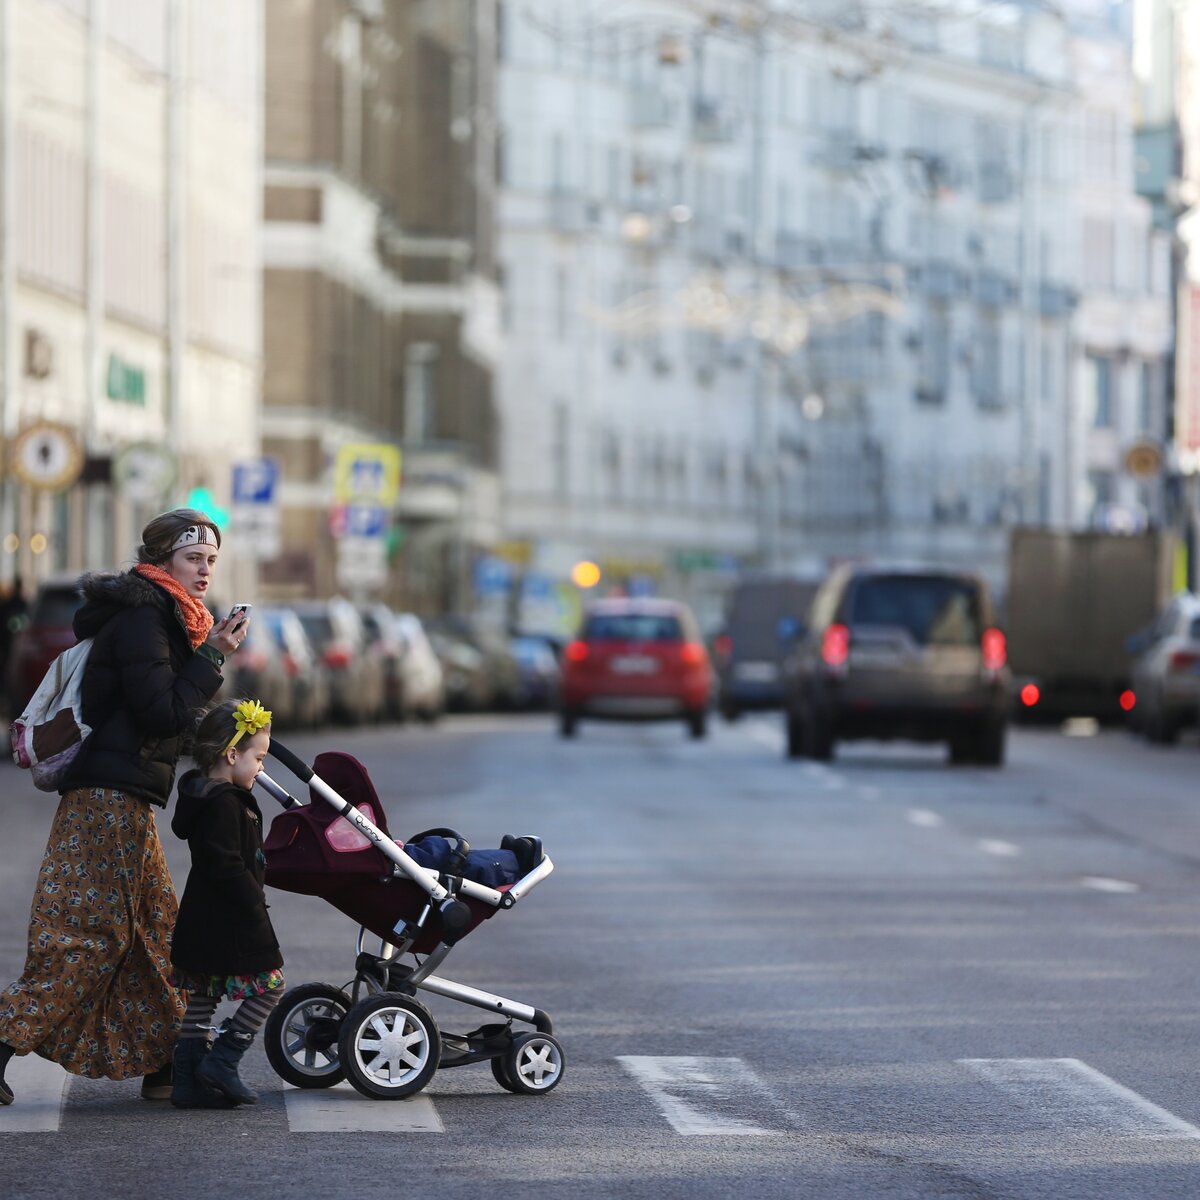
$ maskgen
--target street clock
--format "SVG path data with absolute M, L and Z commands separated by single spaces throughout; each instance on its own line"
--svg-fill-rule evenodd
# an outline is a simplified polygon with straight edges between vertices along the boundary
M 60 491 L 68 487 L 78 479 L 84 463 L 84 453 L 75 431 L 70 426 L 49 422 L 38 422 L 24 429 L 13 442 L 9 454 L 9 466 L 19 480 L 29 486 L 48 491 Z

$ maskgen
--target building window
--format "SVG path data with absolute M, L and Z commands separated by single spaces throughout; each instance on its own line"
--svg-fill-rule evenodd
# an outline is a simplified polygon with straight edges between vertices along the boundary
M 569 298 L 570 286 L 568 274 L 566 267 L 560 266 L 555 269 L 554 292 L 555 332 L 558 340 L 563 341 L 567 339 L 569 331 Z
M 1091 408 L 1091 426 L 1097 429 L 1111 429 L 1114 423 L 1113 364 L 1109 358 L 1089 355 L 1085 361 L 1086 381 L 1086 395 Z
M 1002 407 L 1004 400 L 1004 372 L 1002 331 L 999 316 L 995 311 L 986 311 L 978 322 L 972 362 L 972 389 L 979 408 L 994 409 Z
M 925 310 L 920 339 L 920 352 L 916 398 L 922 404 L 940 404 L 944 402 L 949 383 L 950 365 L 950 321 L 947 307 L 938 305 L 931 305 Z
M 433 343 L 415 342 L 406 348 L 404 386 L 404 435 L 407 442 L 418 444 L 431 440 L 433 434 L 436 397 L 438 348 Z
M 564 499 L 569 493 L 570 450 L 569 437 L 569 408 L 567 402 L 559 400 L 555 403 L 553 415 L 552 432 L 551 460 L 554 474 L 553 485 L 555 495 Z
M 1145 435 L 1152 432 L 1155 416 L 1155 364 L 1149 361 L 1141 362 L 1139 374 L 1138 423 L 1138 432 Z

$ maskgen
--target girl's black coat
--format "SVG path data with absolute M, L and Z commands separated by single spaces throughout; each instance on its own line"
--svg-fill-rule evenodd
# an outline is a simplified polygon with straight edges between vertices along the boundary
M 94 639 L 81 686 L 82 713 L 92 730 L 60 791 L 89 786 L 119 789 L 165 808 L 172 790 L 182 734 L 189 732 L 221 685 L 222 675 L 212 661 L 195 653 L 173 596 L 135 572 L 84 576 L 80 583 L 86 601 L 73 618 L 76 637 Z
M 182 897 L 172 945 L 172 964 L 186 972 L 199 975 L 250 975 L 280 967 L 284 962 L 268 916 L 264 893 L 264 863 L 262 855 L 262 817 L 253 794 L 231 783 L 211 780 L 197 771 L 188 771 L 180 780 L 172 830 L 190 844 L 192 865 Z

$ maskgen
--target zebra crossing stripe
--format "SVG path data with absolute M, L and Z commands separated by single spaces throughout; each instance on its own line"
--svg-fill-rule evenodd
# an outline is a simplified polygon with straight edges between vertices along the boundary
M 1021 1104 L 1035 1110 L 1040 1119 L 1061 1132 L 1092 1132 L 1113 1136 L 1165 1139 L 1200 1138 L 1200 1129 L 1077 1059 L 961 1059 L 960 1064 L 1014 1096 Z
M 348 1082 L 342 1082 L 332 1088 L 300 1089 L 285 1086 L 283 1092 L 289 1128 L 292 1133 L 331 1133 L 354 1132 L 399 1133 L 443 1133 L 444 1126 L 432 1100 L 422 1093 L 402 1100 L 373 1101 L 357 1093 Z
M 64 1103 L 70 1084 L 71 1076 L 58 1065 L 33 1053 L 10 1060 L 5 1071 L 5 1080 L 12 1088 L 17 1100 L 12 1106 L 0 1109 L 0 1134 L 54 1132 L 59 1130 Z
M 688 1135 L 757 1136 L 777 1134 L 780 1130 L 767 1128 L 744 1116 L 747 1111 L 761 1113 L 775 1105 L 774 1099 L 750 1069 L 738 1058 L 621 1056 L 617 1059 L 646 1091 L 662 1115 L 678 1133 Z

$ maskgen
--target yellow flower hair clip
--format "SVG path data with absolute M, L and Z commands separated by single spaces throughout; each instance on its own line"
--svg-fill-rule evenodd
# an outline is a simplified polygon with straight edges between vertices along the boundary
M 252 736 L 271 723 L 272 713 L 264 708 L 259 701 L 245 700 L 237 705 L 233 715 L 236 723 L 236 732 L 226 747 L 225 752 L 235 747 L 241 738 L 248 733 Z

